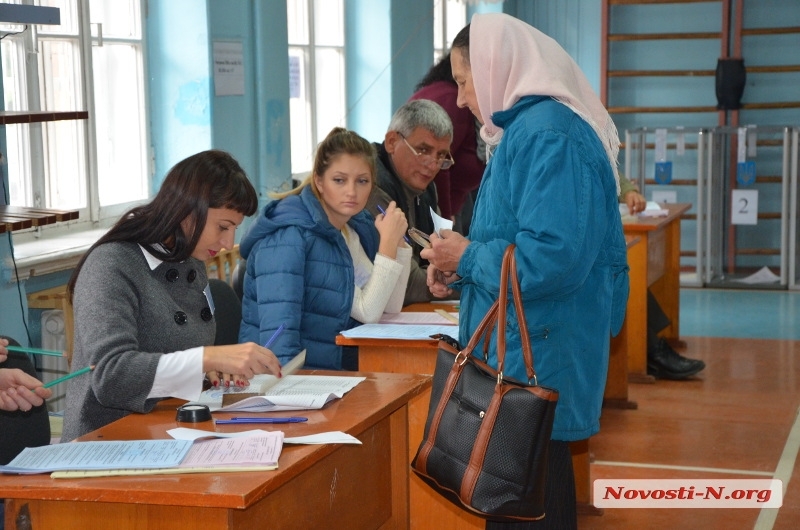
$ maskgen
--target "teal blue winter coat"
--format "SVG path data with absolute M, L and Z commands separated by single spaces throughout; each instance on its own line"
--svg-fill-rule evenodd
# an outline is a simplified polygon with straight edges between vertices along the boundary
M 610 337 L 622 326 L 628 293 L 628 282 L 626 250 L 612 168 L 598 137 L 587 123 L 567 107 L 547 97 L 531 96 L 519 100 L 512 108 L 491 115 L 493 123 L 504 130 L 501 142 L 497 145 L 482 180 L 470 230 L 470 241 L 456 272 L 461 276 L 460 341 L 464 346 L 499 293 L 500 267 L 504 249 L 515 242 L 518 273 L 539 383 L 560 391 L 552 439 L 569 441 L 583 439 L 597 432 L 607 371 Z M 516 314 L 511 306 L 508 314 L 506 376 L 526 381 Z M 489 362 L 496 367 L 494 344 Z

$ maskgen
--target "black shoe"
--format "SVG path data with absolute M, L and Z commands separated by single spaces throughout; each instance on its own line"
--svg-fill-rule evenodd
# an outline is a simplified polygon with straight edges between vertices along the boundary
M 657 345 L 648 352 L 647 359 L 647 370 L 648 374 L 660 379 L 681 380 L 692 376 L 705 369 L 705 363 L 700 360 L 691 359 L 684 357 L 679 354 L 663 339 L 659 339 Z

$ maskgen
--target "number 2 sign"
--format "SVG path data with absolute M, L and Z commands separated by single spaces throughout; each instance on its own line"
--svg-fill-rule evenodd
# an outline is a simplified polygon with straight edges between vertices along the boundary
M 731 216 L 731 224 L 738 225 L 757 225 L 758 203 L 758 190 L 741 190 L 737 189 L 732 191 Z

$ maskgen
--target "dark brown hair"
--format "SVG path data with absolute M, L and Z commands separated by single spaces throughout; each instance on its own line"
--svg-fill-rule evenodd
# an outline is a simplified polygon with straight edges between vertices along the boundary
M 416 92 L 423 88 L 436 82 L 447 82 L 452 84 L 456 84 L 453 79 L 452 68 L 450 60 L 450 51 L 431 67 L 423 78 L 417 85 L 414 90 Z
M 451 50 L 458 49 L 462 55 L 463 58 L 466 62 L 466 64 L 470 64 L 469 50 L 470 44 L 470 24 L 467 24 L 455 37 L 452 44 Z
M 69 297 L 71 301 L 76 281 L 85 260 L 94 248 L 106 243 L 123 241 L 140 244 L 156 257 L 163 261 L 178 262 L 189 259 L 205 227 L 209 208 L 226 208 L 249 216 L 254 214 L 258 207 L 257 193 L 239 164 L 229 153 L 218 150 L 207 150 L 191 156 L 177 163 L 168 173 L 155 197 L 150 203 L 133 208 L 124 214 L 109 231 L 94 243 L 81 259 L 73 272 L 68 284 Z M 192 232 L 186 235 L 181 224 L 186 219 L 191 220 Z

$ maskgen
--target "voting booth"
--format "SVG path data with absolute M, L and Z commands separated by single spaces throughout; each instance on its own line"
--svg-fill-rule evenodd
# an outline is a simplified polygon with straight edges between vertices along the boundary
M 625 134 L 625 174 L 638 185 L 646 199 L 658 202 L 692 203 L 693 207 L 681 219 L 681 285 L 729 288 L 800 289 L 800 251 L 798 247 L 800 224 L 798 209 L 798 126 L 759 126 L 751 125 L 739 127 L 687 128 L 643 128 L 627 130 Z
M 710 253 L 718 250 L 710 248 L 708 238 L 711 210 L 711 203 L 709 193 L 711 170 L 709 157 L 710 129 L 673 127 L 669 128 L 638 128 L 625 131 L 624 174 L 636 184 L 647 200 L 659 203 L 688 203 L 693 206 L 681 218 L 681 274 L 680 281 L 682 286 L 700 286 L 705 285 Z

